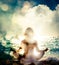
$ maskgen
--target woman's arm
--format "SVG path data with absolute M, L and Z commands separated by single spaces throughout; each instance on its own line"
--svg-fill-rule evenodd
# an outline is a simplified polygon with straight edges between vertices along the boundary
M 44 52 L 48 50 L 48 48 L 44 49 L 45 50 L 40 50 L 37 45 L 37 43 L 35 43 L 35 46 L 38 52 L 40 52 L 44 51 Z

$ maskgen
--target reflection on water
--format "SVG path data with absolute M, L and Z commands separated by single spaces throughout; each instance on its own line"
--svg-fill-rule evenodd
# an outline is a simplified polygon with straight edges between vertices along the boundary
M 48 40 L 45 44 L 46 47 L 50 49 L 49 50 L 44 56 L 46 57 L 51 56 L 55 57 L 54 56 L 58 58 L 59 58 L 59 38 L 54 38 L 50 40 L 48 43 Z M 7 54 L 7 56 L 10 55 L 12 45 L 10 41 L 10 40 L 9 40 L 4 39 L 0 40 L 0 58 L 4 58 L 6 56 L 3 54 Z M 4 46 L 4 44 L 5 44 L 5 45 Z

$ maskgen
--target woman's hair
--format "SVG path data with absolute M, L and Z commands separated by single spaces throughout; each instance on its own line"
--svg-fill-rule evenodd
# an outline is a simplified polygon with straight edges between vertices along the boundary
M 23 34 L 27 35 L 29 33 L 33 33 L 33 31 L 31 27 L 28 27 L 25 31 L 25 33 Z

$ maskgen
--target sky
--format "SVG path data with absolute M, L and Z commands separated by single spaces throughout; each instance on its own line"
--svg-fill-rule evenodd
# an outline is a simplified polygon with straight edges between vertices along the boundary
M 54 37 L 58 37 L 59 35 L 59 1 L 57 0 L 6 0 L 8 1 L 4 0 L 0 0 L 0 37 L 2 37 L 6 35 L 8 36 L 9 35 L 13 36 L 11 35 L 17 35 L 22 34 L 23 31 L 28 27 L 34 28 L 33 29 L 37 35 L 37 36 L 44 37 L 44 38 L 47 37 L 52 37 L 50 36 Z

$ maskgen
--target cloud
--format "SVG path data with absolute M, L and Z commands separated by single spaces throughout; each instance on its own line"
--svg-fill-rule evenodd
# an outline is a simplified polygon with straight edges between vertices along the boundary
M 30 4 L 27 0 L 23 5 L 23 7 L 21 11 L 23 12 L 21 13 L 25 13 L 29 10 L 28 9 L 32 7 L 31 2 Z
M 58 35 L 59 31 L 58 29 L 59 23 L 59 5 L 57 5 L 55 12 L 55 14 L 53 20 L 54 24 L 53 22 L 52 24 L 54 27 Z
M 45 5 L 38 5 L 38 6 L 30 7 L 30 3 L 26 2 L 22 9 L 20 10 L 20 9 L 19 10 L 16 10 L 16 12 L 13 14 L 13 18 L 12 19 L 13 24 L 16 24 L 18 25 L 24 29 L 29 26 L 29 27 L 31 27 L 40 34 L 39 35 L 41 35 L 41 36 L 58 36 L 58 34 L 59 33 L 58 30 L 56 31 L 56 28 L 58 28 L 58 26 L 56 25 L 57 24 L 57 21 L 56 20 L 59 20 L 58 18 L 59 17 L 59 15 L 57 14 L 57 9 L 59 9 L 57 8 L 58 6 L 56 8 L 57 8 L 56 10 L 53 11 L 49 9 L 49 7 Z M 24 15 L 21 14 L 25 13 Z M 55 26 L 57 27 L 55 28 Z M 27 11 L 25 12 L 25 11 Z M 57 15 L 55 16 L 55 15 Z M 26 10 L 27 9 L 27 10 Z M 55 20 L 55 21 L 54 20 Z M 59 22 L 58 22 L 59 23 Z M 55 23 L 56 23 L 56 24 Z
M 3 23 L 2 27 L 5 27 L 3 28 L 4 30 L 8 29 L 7 33 L 8 31 L 10 35 L 11 32 L 17 35 L 22 33 L 27 27 L 32 27 L 36 33 L 37 35 L 38 33 L 38 36 L 42 37 L 42 35 L 45 39 L 45 37 L 54 36 L 59 36 L 59 32 L 58 28 L 59 24 L 59 5 L 57 5 L 56 10 L 54 10 L 52 11 L 48 6 L 44 5 L 40 5 L 40 4 L 36 6 L 32 6 L 36 4 L 34 2 L 30 2 L 26 1 L 22 4 L 24 5 L 20 8 L 19 6 L 21 5 L 18 5 L 15 9 L 13 13 L 8 13 L 4 14 L 6 13 L 3 14 L 3 12 L 1 13 L 5 16 L 2 16 L 1 20 L 3 21 L 2 25 Z M 1 8 L 6 11 L 7 11 L 9 6 L 5 5 L 5 6 Z M 6 22 L 9 21 L 9 23 Z M 5 7 L 7 8 L 4 8 Z

